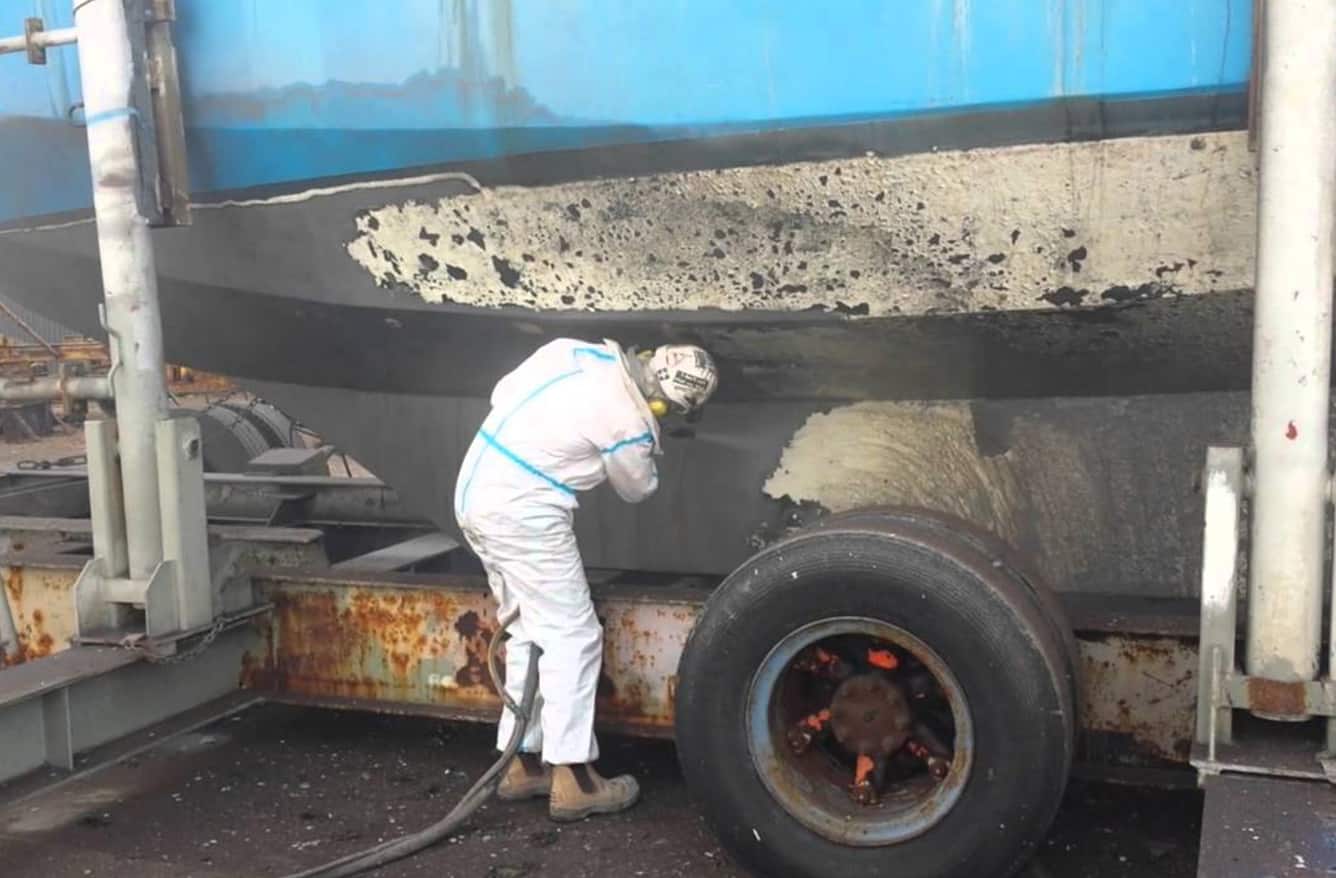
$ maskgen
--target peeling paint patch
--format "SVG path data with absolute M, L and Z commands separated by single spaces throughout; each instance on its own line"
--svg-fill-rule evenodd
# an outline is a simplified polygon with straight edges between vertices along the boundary
M 1032 310 L 1119 303 L 1168 295 L 1192 295 L 1247 287 L 1252 275 L 1255 183 L 1244 135 L 1233 132 L 969 150 L 586 181 L 543 187 L 503 187 L 483 194 L 393 203 L 360 213 L 347 252 L 384 287 L 411 290 L 429 301 L 488 307 L 517 306 L 543 310 L 819 310 L 872 315 Z
M 783 450 L 779 464 L 762 488 L 771 498 L 815 502 L 834 513 L 879 504 L 907 505 L 942 511 L 976 523 L 1013 542 L 1017 536 L 1016 514 L 1023 496 L 1012 462 L 1005 454 L 982 454 L 971 410 L 963 404 L 918 404 L 864 402 L 812 415 Z

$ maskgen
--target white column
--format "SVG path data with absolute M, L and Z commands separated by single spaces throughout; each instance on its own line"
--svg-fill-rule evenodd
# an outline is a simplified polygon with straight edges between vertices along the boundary
M 1246 662 L 1248 674 L 1284 681 L 1314 679 L 1318 669 L 1322 608 L 1327 473 L 1332 291 L 1332 240 L 1336 166 L 1336 0 L 1269 0 L 1264 5 L 1264 38 L 1260 125 L 1260 179 L 1252 415 L 1254 485 Z
M 109 341 L 118 355 L 113 381 L 123 481 L 130 576 L 147 579 L 163 556 L 155 442 L 156 423 L 166 412 L 162 336 L 153 254 L 148 225 L 137 206 L 136 121 L 130 100 L 134 72 L 124 7 L 121 0 L 77 0 L 74 4 L 84 105 Z

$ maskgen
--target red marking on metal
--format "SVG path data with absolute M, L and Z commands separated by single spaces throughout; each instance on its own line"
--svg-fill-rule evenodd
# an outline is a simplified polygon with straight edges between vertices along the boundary
M 881 649 L 869 649 L 867 655 L 868 662 L 875 667 L 887 670 L 893 670 L 899 666 L 899 659 L 889 650 Z
M 855 773 L 855 785 L 860 785 L 867 782 L 874 769 L 875 765 L 874 760 L 870 757 L 861 753 L 857 758 Z
M 1295 440 L 1298 435 L 1298 431 L 1294 421 L 1289 421 L 1286 431 L 1286 438 L 1290 440 Z

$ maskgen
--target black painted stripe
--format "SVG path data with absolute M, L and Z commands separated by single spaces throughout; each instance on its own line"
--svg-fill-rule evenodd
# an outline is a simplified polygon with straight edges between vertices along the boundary
M 1236 130 L 1247 124 L 1247 100 L 1244 92 L 1228 91 L 1133 99 L 1071 98 L 1007 108 L 995 107 L 890 118 L 833 121 L 820 119 L 793 120 L 791 126 L 758 132 L 703 135 L 685 127 L 680 138 L 648 142 L 646 129 L 630 126 L 605 126 L 589 133 L 589 138 L 627 140 L 616 145 L 510 155 L 492 159 L 450 162 L 374 173 L 300 180 L 243 189 L 194 194 L 195 204 L 268 198 L 320 188 L 449 172 L 467 173 L 486 186 L 512 185 L 536 186 L 585 180 L 838 159 L 864 155 L 895 156 L 947 149 L 1011 146 L 1035 143 L 1084 142 L 1110 138 Z M 0 231 L 67 221 L 89 215 L 88 209 L 0 223 Z

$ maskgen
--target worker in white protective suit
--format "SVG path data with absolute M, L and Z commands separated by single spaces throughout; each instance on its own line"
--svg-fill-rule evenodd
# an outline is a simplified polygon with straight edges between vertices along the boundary
M 605 779 L 593 768 L 600 751 L 593 730 L 596 693 L 602 658 L 602 628 L 596 616 L 572 526 L 578 495 L 608 480 L 621 498 L 636 504 L 653 494 L 659 485 L 655 457 L 661 453 L 658 419 L 672 412 L 695 414 L 717 388 L 717 372 L 710 354 L 695 346 L 671 345 L 640 353 L 624 352 L 618 344 L 559 339 L 544 345 L 498 382 L 491 396 L 492 408 L 465 456 L 456 485 L 455 514 L 467 541 L 482 561 L 503 619 L 518 608 L 520 618 L 511 626 L 506 658 L 506 689 L 520 701 L 531 643 L 539 646 L 539 701 L 516 758 L 497 791 L 505 800 L 547 796 L 552 819 L 570 820 L 628 809 L 639 797 L 638 785 L 630 775 Z M 514 718 L 503 709 L 497 745 L 503 749 L 512 732 Z

